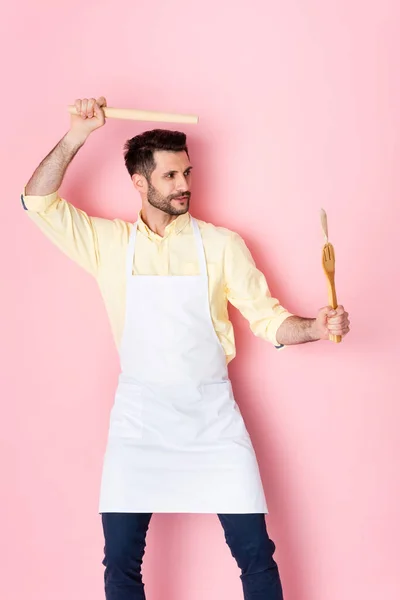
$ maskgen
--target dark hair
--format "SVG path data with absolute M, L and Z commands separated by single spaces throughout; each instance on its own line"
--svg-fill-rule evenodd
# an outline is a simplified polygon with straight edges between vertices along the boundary
M 157 129 L 148 131 L 134 137 L 126 142 L 124 148 L 124 157 L 126 167 L 131 177 L 135 173 L 143 175 L 148 179 L 156 166 L 154 155 L 154 151 L 163 151 L 178 152 L 185 151 L 188 155 L 188 150 L 186 142 L 186 134 L 178 131 Z

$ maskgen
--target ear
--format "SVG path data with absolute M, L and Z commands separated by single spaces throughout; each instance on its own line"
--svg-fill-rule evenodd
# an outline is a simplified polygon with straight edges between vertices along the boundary
M 135 188 L 140 194 L 147 193 L 148 189 L 148 186 L 146 178 L 142 175 L 138 174 L 134 174 L 132 177 L 132 181 Z

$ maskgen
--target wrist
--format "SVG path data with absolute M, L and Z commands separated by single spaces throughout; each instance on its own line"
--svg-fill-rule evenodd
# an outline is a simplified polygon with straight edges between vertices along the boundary
M 64 141 L 71 149 L 76 149 L 81 147 L 86 141 L 89 136 L 88 132 L 84 132 L 71 128 L 64 137 Z
M 311 318 L 310 329 L 310 335 L 312 339 L 312 341 L 317 341 L 321 340 L 321 332 L 319 328 L 319 324 L 316 318 L 312 319 Z

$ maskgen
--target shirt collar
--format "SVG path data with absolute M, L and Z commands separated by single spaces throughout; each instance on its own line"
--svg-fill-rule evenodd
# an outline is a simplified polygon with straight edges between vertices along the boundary
M 174 234 L 178 235 L 186 226 L 189 222 L 190 218 L 189 212 L 184 214 L 180 215 L 166 227 L 164 237 Z M 152 231 L 145 223 L 142 218 L 142 210 L 140 210 L 138 214 L 137 225 L 138 223 L 138 230 L 145 234 L 150 238 L 159 238 L 160 236 Z

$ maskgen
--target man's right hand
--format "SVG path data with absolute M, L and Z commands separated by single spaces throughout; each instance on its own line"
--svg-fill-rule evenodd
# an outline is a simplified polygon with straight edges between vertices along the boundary
M 75 106 L 78 114 L 71 116 L 71 125 L 69 130 L 56 146 L 39 165 L 26 186 L 25 191 L 26 195 L 46 196 L 55 192 L 60 188 L 67 168 L 75 155 L 91 133 L 105 124 L 105 116 L 103 108 L 106 107 L 106 98 L 100 97 L 97 101 L 93 98 L 87 99 L 79 99 L 75 101 Z
M 76 115 L 71 115 L 71 122 L 70 131 L 75 137 L 84 141 L 95 130 L 101 127 L 105 124 L 105 116 L 103 108 L 107 106 L 106 100 L 103 96 L 96 100 L 93 98 L 76 99 L 74 104 L 78 114 Z

